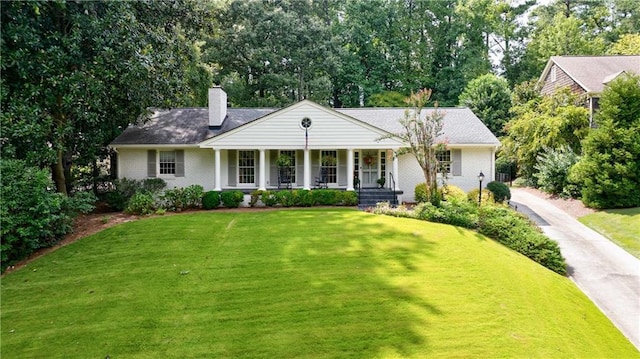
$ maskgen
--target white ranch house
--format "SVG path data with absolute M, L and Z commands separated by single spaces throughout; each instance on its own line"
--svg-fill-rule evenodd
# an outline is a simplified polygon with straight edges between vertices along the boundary
M 256 189 L 275 189 L 279 187 L 277 159 L 281 154 L 291 157 L 289 188 L 313 189 L 317 186 L 316 180 L 321 172 L 329 188 L 356 190 L 354 178 L 358 178 L 362 188 L 378 187 L 378 178 L 386 178 L 384 187 L 396 189 L 399 201 L 414 201 L 414 187 L 425 180 L 421 169 L 412 155 L 395 156 L 396 151 L 407 145 L 395 137 L 380 139 L 388 134 L 401 132 L 398 120 L 404 116 L 404 108 L 367 108 L 337 109 L 328 108 L 308 100 L 304 100 L 282 109 L 268 108 L 227 108 L 227 95 L 220 87 L 209 89 L 209 108 L 184 108 L 156 111 L 150 120 L 141 125 L 131 125 L 110 144 L 117 152 L 117 174 L 119 178 L 141 179 L 157 177 L 164 179 L 170 188 L 200 184 L 207 190 L 241 189 L 246 193 Z M 448 183 L 469 190 L 478 187 L 478 174 L 482 171 L 485 175 L 485 184 L 493 180 L 495 169 L 495 152 L 501 143 L 468 108 L 440 108 L 444 112 L 443 137 L 439 140 L 447 143 L 447 150 L 440 154 L 444 160 L 450 161 Z M 426 108 L 423 112 L 434 111 Z

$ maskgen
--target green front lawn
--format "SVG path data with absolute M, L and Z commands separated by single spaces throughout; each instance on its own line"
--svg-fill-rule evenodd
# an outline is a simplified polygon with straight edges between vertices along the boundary
M 640 207 L 634 208 L 605 210 L 581 217 L 579 221 L 605 236 L 636 257 L 640 259 Z
M 112 358 L 496 358 L 504 357 L 559 358 L 640 358 L 640 354 L 572 282 L 477 233 L 450 226 L 365 213 L 350 209 L 308 209 L 227 213 L 212 212 L 152 218 L 119 225 L 55 251 L 2 279 L 1 328 L 1 353 L 3 358 Z

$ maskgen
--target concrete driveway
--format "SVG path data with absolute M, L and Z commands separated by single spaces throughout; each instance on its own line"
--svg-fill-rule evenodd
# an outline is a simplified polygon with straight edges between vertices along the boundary
M 631 255 L 601 235 L 587 227 L 547 201 L 517 188 L 512 188 L 511 206 L 516 206 L 519 212 L 527 215 L 539 225 L 547 236 L 557 241 L 568 266 L 569 277 L 601 310 L 640 351 L 640 260 Z

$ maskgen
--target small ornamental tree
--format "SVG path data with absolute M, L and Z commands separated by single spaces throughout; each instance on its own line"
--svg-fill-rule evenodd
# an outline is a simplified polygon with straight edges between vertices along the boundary
M 401 139 L 409 146 L 400 150 L 397 155 L 409 153 L 415 157 L 423 172 L 425 180 L 427 201 L 434 203 L 438 203 L 440 197 L 438 191 L 437 184 L 438 162 L 436 156 L 437 151 L 442 150 L 443 144 L 438 144 L 438 138 L 442 133 L 443 121 L 444 113 L 438 110 L 437 102 L 434 109 L 425 114 L 421 111 L 430 98 L 432 91 L 429 89 L 422 89 L 409 97 L 404 101 L 412 107 L 404 111 L 404 117 L 398 121 L 404 129 L 400 132 L 386 136 L 383 138 L 396 137 Z

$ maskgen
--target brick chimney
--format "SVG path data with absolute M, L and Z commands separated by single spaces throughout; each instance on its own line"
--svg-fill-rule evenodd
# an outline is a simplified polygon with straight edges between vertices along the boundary
M 227 113 L 227 95 L 225 91 L 219 86 L 208 89 L 209 124 L 210 127 L 218 128 L 222 126 L 223 122 L 226 117 Z

